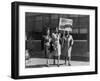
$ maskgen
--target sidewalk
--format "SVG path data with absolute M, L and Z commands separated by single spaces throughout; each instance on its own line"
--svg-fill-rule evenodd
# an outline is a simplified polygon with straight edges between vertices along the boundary
M 31 58 L 28 60 L 26 60 L 26 68 L 30 68 L 41 67 L 46 67 L 46 59 L 44 58 Z M 89 65 L 89 62 L 77 61 L 71 61 L 71 66 L 85 66 Z M 50 63 L 49 61 L 50 65 L 50 67 L 56 67 L 58 66 L 53 64 L 53 59 L 50 59 Z M 64 60 L 60 60 L 60 66 L 66 66 L 64 64 Z M 56 59 L 56 63 L 57 65 L 57 61 Z

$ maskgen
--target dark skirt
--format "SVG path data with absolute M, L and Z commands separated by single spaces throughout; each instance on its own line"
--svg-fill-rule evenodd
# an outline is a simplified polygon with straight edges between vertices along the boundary
M 48 58 L 50 53 L 50 46 L 45 46 L 45 57 Z

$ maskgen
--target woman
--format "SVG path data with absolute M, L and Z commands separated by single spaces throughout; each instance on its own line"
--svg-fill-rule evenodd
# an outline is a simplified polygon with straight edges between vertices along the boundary
M 46 33 L 47 34 L 43 36 L 44 38 L 44 42 L 45 54 L 47 58 L 47 66 L 49 66 L 49 62 L 50 54 L 50 41 L 51 43 L 50 31 L 51 30 L 47 29 Z
M 67 33 L 67 34 L 66 36 L 64 31 L 64 33 L 63 40 L 64 38 L 63 46 L 63 50 L 62 51 L 65 57 L 65 65 L 67 65 L 67 63 L 66 63 L 68 59 L 68 66 L 69 66 L 72 64 L 70 63 L 71 59 L 71 54 L 72 48 L 74 41 L 72 35 L 69 34 L 69 30 Z M 67 59 L 67 57 L 68 57 L 68 58 Z
M 53 55 L 57 57 L 57 65 L 59 66 L 60 59 L 61 51 L 60 36 L 60 33 L 58 33 L 58 29 L 56 27 L 56 32 L 52 34 L 52 39 L 54 48 L 55 54 Z M 55 60 L 55 59 L 54 58 L 54 60 Z

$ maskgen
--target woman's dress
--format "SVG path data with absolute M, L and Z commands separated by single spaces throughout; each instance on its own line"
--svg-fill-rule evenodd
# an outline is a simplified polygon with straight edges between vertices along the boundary
M 60 36 L 57 34 L 53 34 L 53 40 L 54 52 L 54 56 L 60 56 L 61 54 L 61 47 L 60 43 L 59 39 L 60 41 Z

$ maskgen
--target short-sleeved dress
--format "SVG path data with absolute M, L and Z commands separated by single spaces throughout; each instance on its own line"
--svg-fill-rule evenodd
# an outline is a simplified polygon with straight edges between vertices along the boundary
M 54 56 L 60 56 L 61 54 L 61 49 L 60 40 L 59 42 L 60 36 L 57 34 L 53 34 L 53 39 L 54 49 L 55 47 L 54 54 L 55 52 Z

